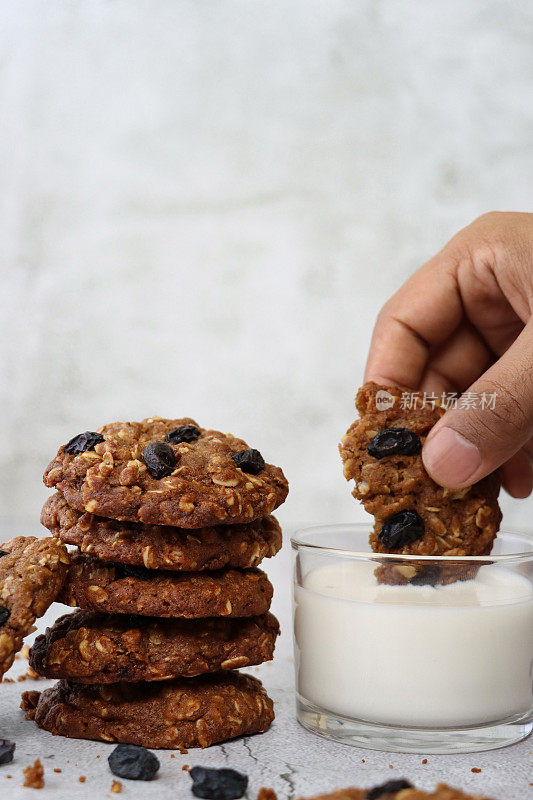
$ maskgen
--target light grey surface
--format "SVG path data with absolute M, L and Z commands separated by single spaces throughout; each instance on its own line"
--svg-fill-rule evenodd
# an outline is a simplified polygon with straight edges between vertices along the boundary
M 362 518 L 342 478 L 336 444 L 353 417 L 353 395 L 362 375 L 371 328 L 378 309 L 403 279 L 476 215 L 494 208 L 531 210 L 533 176 L 532 3 L 518 0 L 217 0 L 0 0 L 0 355 L 1 383 L 0 516 L 36 519 L 46 494 L 39 475 L 59 445 L 80 431 L 111 421 L 153 415 L 193 415 L 203 424 L 239 433 L 286 469 L 292 489 L 281 519 L 336 522 Z M 531 517 L 532 503 L 507 504 L 508 523 Z
M 368 786 L 394 778 L 405 777 L 424 788 L 431 788 L 440 780 L 473 793 L 481 792 L 498 800 L 525 800 L 533 794 L 528 782 L 533 780 L 532 739 L 498 751 L 471 755 L 427 756 L 427 764 L 422 764 L 423 755 L 380 753 L 328 742 L 305 731 L 296 722 L 294 711 L 290 593 L 290 548 L 287 535 L 286 543 L 281 553 L 273 560 L 266 562 L 265 567 L 275 587 L 273 610 L 281 621 L 283 632 L 278 645 L 274 662 L 248 670 L 260 676 L 275 702 L 276 719 L 271 729 L 261 736 L 249 737 L 205 750 L 192 750 L 186 755 L 158 751 L 162 769 L 156 782 L 141 784 L 124 781 L 123 797 L 168 798 L 189 798 L 190 778 L 180 769 L 184 764 L 195 765 L 229 766 L 246 772 L 251 778 L 247 798 L 254 800 L 261 785 L 273 787 L 281 800 L 290 800 L 300 795 L 307 796 L 351 785 Z M 16 760 L 11 764 L 0 768 L 0 796 L 15 800 L 25 800 L 31 796 L 31 790 L 21 788 L 21 769 L 37 757 L 41 758 L 45 768 L 46 788 L 39 795 L 39 800 L 71 800 L 74 796 L 83 800 L 108 797 L 112 779 L 105 760 L 113 748 L 97 743 L 63 739 L 37 729 L 34 723 L 25 720 L 18 707 L 21 690 L 41 688 L 46 682 L 27 682 L 0 686 L 0 736 L 17 740 Z M 66 610 L 56 604 L 39 627 Z M 77 783 L 80 775 L 87 776 L 84 784 Z M 61 775 L 53 773 L 54 766 L 62 769 Z M 471 772 L 472 767 L 482 769 L 476 774 Z

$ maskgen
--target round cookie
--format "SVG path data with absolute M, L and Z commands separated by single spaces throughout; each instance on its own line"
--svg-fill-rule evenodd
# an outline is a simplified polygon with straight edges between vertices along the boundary
M 31 632 L 36 618 L 41 617 L 56 598 L 66 576 L 69 559 L 65 546 L 50 537 L 38 539 L 34 537 L 16 537 L 5 543 L 0 545 L 0 676 L 6 672 L 13 662 L 15 654 L 21 649 L 24 637 Z
M 66 580 L 58 600 L 70 606 L 76 606 L 83 609 L 145 616 L 199 618 L 206 617 L 244 617 L 260 615 L 268 611 L 274 590 L 265 573 L 257 569 L 186 573 L 172 573 L 103 562 L 95 558 L 78 553 L 73 553 Z
M 433 409 L 428 403 L 423 408 L 420 399 L 416 408 L 402 401 L 402 390 L 392 387 L 382 387 L 368 382 L 358 392 L 356 403 L 360 418 L 349 428 L 340 446 L 346 480 L 355 480 L 354 495 L 375 518 L 375 526 L 369 540 L 374 551 L 383 553 L 456 556 L 489 554 L 501 520 L 501 514 L 497 500 L 500 486 L 499 478 L 493 473 L 472 486 L 457 490 L 445 489 L 434 482 L 424 468 L 420 450 L 431 428 L 445 411 L 437 405 Z M 377 392 L 385 392 L 388 403 L 382 404 Z
M 81 434 L 62 447 L 45 472 L 44 481 L 47 486 L 58 488 L 73 508 L 106 517 L 148 524 L 181 526 L 189 529 L 229 523 L 244 523 L 268 515 L 285 500 L 289 486 L 280 468 L 264 463 L 258 451 L 251 450 L 245 442 L 229 434 L 200 428 L 189 418 L 172 420 L 155 417 L 140 422 L 116 423 L 103 426 L 99 431 Z
M 66 544 L 77 545 L 83 553 L 91 554 L 103 560 L 112 561 L 172 571 L 214 570 L 228 567 L 245 568 L 257 566 L 264 557 L 273 557 L 279 550 L 282 543 L 281 528 L 274 517 L 269 516 L 244 524 L 211 526 L 196 530 L 184 529 L 168 526 L 159 526 L 112 520 L 72 509 L 60 493 L 56 493 L 45 502 L 41 516 L 41 523 Z
M 338 789 L 322 794 L 317 795 L 310 798 L 298 798 L 298 800 L 365 800 L 365 790 L 354 787 L 348 787 L 344 789 Z
M 42 692 L 32 691 L 23 693 L 21 706 L 26 712 L 27 718 L 34 719 L 38 726 L 53 733 L 69 737 L 132 744 L 159 749 L 204 747 L 239 736 L 263 732 L 269 727 L 274 717 L 272 702 L 257 679 L 234 672 L 216 675 L 151 683 L 97 685 L 87 686 L 62 680 L 53 687 Z
M 279 626 L 277 619 L 269 613 L 256 617 L 237 619 L 203 619 L 199 620 L 163 619 L 78 611 L 60 618 L 45 633 L 37 638 L 30 652 L 30 665 L 38 674 L 48 678 L 66 678 L 77 683 L 94 684 L 165 680 L 177 677 L 189 677 L 220 670 L 229 670 L 262 663 L 272 659 Z
M 329 793 L 318 795 L 307 800 L 491 800 L 479 794 L 473 795 L 468 794 L 440 782 L 433 791 L 426 791 L 415 788 L 410 782 L 404 779 L 393 779 L 365 790 L 352 787 L 333 791 Z

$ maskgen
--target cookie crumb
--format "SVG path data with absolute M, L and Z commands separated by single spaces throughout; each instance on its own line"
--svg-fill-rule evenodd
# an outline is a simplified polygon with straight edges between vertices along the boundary
M 275 791 L 271 788 L 261 787 L 259 790 L 257 800 L 277 800 L 277 796 Z
M 113 780 L 111 785 L 110 790 L 113 793 L 121 793 L 122 789 L 122 785 L 121 781 Z
M 185 755 L 183 754 L 188 754 L 188 750 L 186 748 L 182 747 L 180 747 L 179 750 L 180 754 Z
M 30 666 L 29 666 L 25 674 L 26 679 L 34 680 L 39 681 L 45 679 L 40 675 Z
M 26 680 L 43 680 L 43 678 L 35 672 L 30 665 L 26 671 L 26 672 L 18 676 L 17 682 L 22 682 Z
M 428 761 L 425 757 L 425 759 L 423 759 L 421 763 L 424 765 L 428 763 Z
M 60 773 L 62 772 L 61 768 L 54 768 L 54 773 Z
M 481 773 L 482 770 L 479 768 L 473 767 L 471 770 L 472 773 Z
M 182 770 L 185 771 L 189 771 L 190 767 L 188 764 L 186 764 L 182 766 Z
M 41 692 L 34 690 L 29 691 L 22 692 L 20 707 L 25 712 L 25 718 L 28 720 L 33 720 L 35 716 L 38 703 Z
M 25 779 L 23 786 L 36 789 L 42 789 L 44 786 L 44 770 L 40 759 L 36 759 L 33 765 L 31 765 L 23 769 L 23 774 Z
M 86 779 L 86 777 L 82 775 L 83 776 L 79 776 L 79 779 L 78 779 L 80 783 L 85 783 Z
M 362 763 L 366 763 L 365 759 L 362 759 Z

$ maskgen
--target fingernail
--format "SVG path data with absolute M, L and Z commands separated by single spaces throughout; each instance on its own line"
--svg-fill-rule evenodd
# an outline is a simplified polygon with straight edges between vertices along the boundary
M 481 454 L 476 446 L 452 428 L 442 427 L 432 436 L 426 442 L 423 449 L 423 462 L 431 477 L 438 483 L 451 488 L 459 487 L 468 483 L 469 479 L 476 473 L 482 462 Z

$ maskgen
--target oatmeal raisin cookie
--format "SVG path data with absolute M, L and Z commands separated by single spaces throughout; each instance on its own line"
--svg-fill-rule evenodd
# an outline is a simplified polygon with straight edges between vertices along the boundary
M 168 526 L 145 525 L 138 523 L 117 521 L 72 509 L 60 493 L 56 493 L 45 502 L 41 515 L 41 523 L 64 543 L 78 546 L 83 553 L 90 554 L 100 559 L 171 571 L 188 571 L 213 570 L 230 567 L 235 568 L 257 567 L 263 558 L 274 556 L 280 549 L 282 542 L 281 527 L 272 515 L 244 524 L 211 526 L 194 530 Z
M 258 451 L 249 448 L 246 442 L 231 435 L 201 428 L 191 419 L 166 419 L 154 417 L 137 422 L 114 423 L 80 434 L 61 447 L 45 472 L 44 481 L 47 486 L 59 489 L 71 507 L 104 517 L 148 524 L 177 526 L 190 529 L 222 524 L 246 523 L 268 515 L 286 499 L 288 484 L 280 468 L 265 463 Z
M 133 744 L 158 749 L 204 747 L 239 736 L 263 732 L 268 729 L 274 718 L 272 702 L 257 679 L 237 672 L 230 672 L 200 677 L 149 683 L 122 683 L 107 685 L 90 685 L 75 684 L 62 680 L 53 687 L 42 692 L 31 691 L 23 693 L 21 706 L 29 719 L 33 719 L 40 728 L 67 737 Z
M 59 618 L 45 633 L 37 638 L 30 652 L 30 664 L 37 673 L 48 678 L 65 678 L 78 683 L 94 684 L 163 680 L 179 677 L 189 677 L 220 670 L 229 670 L 262 663 L 272 659 L 279 626 L 277 619 L 269 613 L 256 617 L 237 619 L 232 618 L 196 619 L 164 619 L 92 612 L 77 611 Z
M 340 446 L 346 480 L 355 480 L 354 495 L 375 518 L 375 526 L 370 538 L 371 548 L 377 552 L 428 556 L 433 555 L 460 556 L 489 554 L 501 520 L 501 514 L 497 500 L 500 486 L 498 476 L 494 473 L 473 485 L 459 490 L 452 490 L 441 487 L 432 480 L 424 468 L 420 450 L 431 428 L 444 413 L 442 408 L 419 404 L 417 408 L 405 407 L 400 389 L 367 383 L 358 392 L 356 403 L 360 418 L 353 423 L 344 437 Z M 379 403 L 379 392 L 389 394 L 390 405 Z
M 474 795 L 468 794 L 440 782 L 433 791 L 426 791 L 414 788 L 409 782 L 402 779 L 394 779 L 383 784 L 366 789 L 348 788 L 339 790 L 309 798 L 309 800 L 492 800 L 479 794 Z
M 66 547 L 51 537 L 38 539 L 34 537 L 16 537 L 5 543 L 0 545 L 0 676 L 6 672 L 13 662 L 15 655 L 22 647 L 24 637 L 31 632 L 36 619 L 44 614 L 57 597 L 66 575 L 69 561 Z
M 268 611 L 274 590 L 265 573 L 258 569 L 240 570 L 231 569 L 211 572 L 168 572 L 105 562 L 75 551 L 71 556 L 71 562 L 65 583 L 57 601 L 81 609 L 147 616 L 196 618 L 211 617 L 243 617 L 260 615 Z

